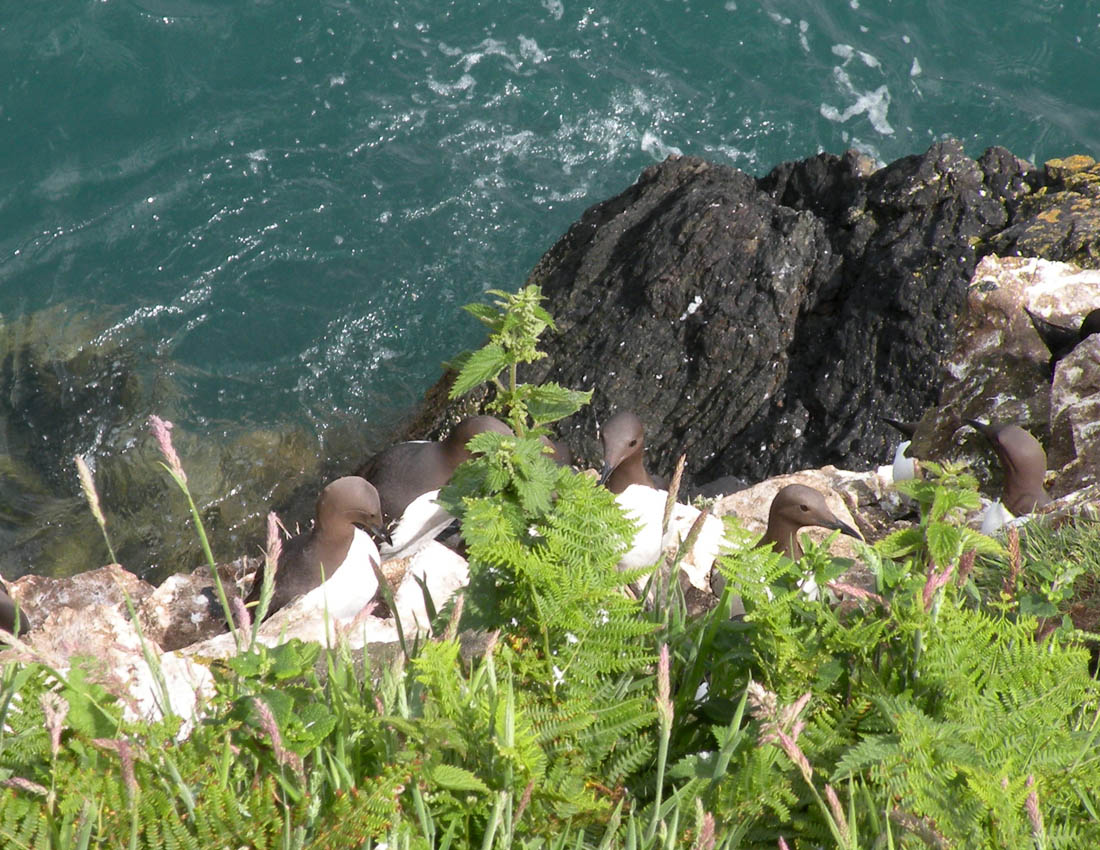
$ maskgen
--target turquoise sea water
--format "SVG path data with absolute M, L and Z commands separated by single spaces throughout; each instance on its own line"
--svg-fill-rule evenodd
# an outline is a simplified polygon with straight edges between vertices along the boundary
M 365 454 L 416 401 L 450 355 L 479 341 L 479 328 L 457 310 L 488 288 L 516 288 L 539 257 L 586 207 L 627 187 L 644 167 L 673 153 L 696 154 L 762 175 L 780 161 L 856 146 L 884 161 L 922 150 L 943 136 L 959 136 L 973 155 L 996 143 L 1032 160 L 1100 150 L 1100 6 L 1083 2 L 976 2 L 639 0 L 629 3 L 266 0 L 58 0 L 46 5 L 5 1 L 0 8 L 0 321 L 56 352 L 121 351 L 145 389 L 128 397 L 122 413 L 88 404 L 65 446 L 101 465 L 135 450 L 138 423 L 151 411 L 170 417 L 190 439 L 229 442 L 251 433 L 296 431 L 300 455 Z M 65 571 L 39 543 L 63 527 L 75 480 L 43 473 L 40 480 L 0 488 L 0 571 L 6 574 Z M 274 486 L 246 473 L 228 496 L 254 515 L 273 498 Z M 17 467 L 36 446 L 26 428 L 3 444 Z M 30 400 L 13 392 L 11 419 Z

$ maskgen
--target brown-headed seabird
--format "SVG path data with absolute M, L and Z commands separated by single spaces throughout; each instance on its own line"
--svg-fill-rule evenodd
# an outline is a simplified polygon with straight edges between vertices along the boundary
M 474 436 L 486 432 L 513 435 L 512 429 L 493 416 L 481 415 L 465 419 L 458 423 L 447 438 L 441 441 L 414 441 L 398 443 L 383 450 L 360 468 L 357 474 L 373 484 L 379 494 L 383 519 L 391 539 L 379 547 L 384 559 L 410 556 L 437 536 L 453 521 L 454 517 L 435 502 L 439 490 L 448 483 L 457 467 L 472 457 L 466 445 Z
M 325 607 L 333 618 L 342 619 L 359 613 L 375 595 L 379 586 L 375 567 L 381 562 L 375 542 L 360 526 L 375 534 L 384 535 L 379 496 L 373 485 L 357 475 L 335 479 L 322 490 L 316 504 L 314 525 L 310 531 L 297 535 L 285 544 L 277 564 L 273 592 L 267 614 L 272 614 L 300 596 L 314 597 L 318 607 Z M 261 564 L 245 604 L 258 601 L 262 591 L 264 568 Z
M 779 490 L 772 501 L 767 528 L 757 547 L 771 546 L 778 552 L 796 561 L 802 556 L 803 550 L 796 536 L 802 527 L 816 526 L 839 531 L 843 534 L 862 540 L 860 533 L 837 518 L 829 508 L 823 495 L 813 488 L 799 484 L 790 484 Z
M 608 419 L 599 429 L 604 452 L 604 462 L 599 482 L 614 494 L 620 494 L 628 487 L 635 484 L 655 488 L 655 482 L 645 468 L 644 459 L 644 427 L 639 417 L 630 411 L 621 411 Z
M 964 421 L 977 430 L 991 442 L 997 454 L 1004 472 L 1003 504 L 1015 515 L 1027 514 L 1036 508 L 1049 504 L 1051 500 L 1045 490 L 1046 454 L 1038 440 L 1018 425 L 995 425 L 983 423 L 977 420 L 969 419 Z
M 599 435 L 604 449 L 604 462 L 599 481 L 613 494 L 626 515 L 637 524 L 637 530 L 629 548 L 619 560 L 620 569 L 647 567 L 655 564 L 661 556 L 665 542 L 663 524 L 667 492 L 658 488 L 654 480 L 646 470 L 644 460 L 644 427 L 639 417 L 630 411 L 620 411 L 599 426 Z

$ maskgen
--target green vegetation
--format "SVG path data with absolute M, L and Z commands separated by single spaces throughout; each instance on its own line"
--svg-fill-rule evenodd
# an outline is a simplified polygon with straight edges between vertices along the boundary
M 39 664 L 7 662 L 0 677 L 0 846 L 7 848 L 129 847 L 168 848 L 701 848 L 1080 848 L 1100 846 L 1100 694 L 1083 636 L 1064 618 L 1078 585 L 1100 577 L 1100 530 L 1086 521 L 1054 531 L 1034 523 L 1003 545 L 960 526 L 959 513 L 977 501 L 973 480 L 957 469 L 930 466 L 932 478 L 903 485 L 922 511 L 919 525 L 860 551 L 869 579 L 857 585 L 845 576 L 852 565 L 811 544 L 799 565 L 751 546 L 752 538 L 732 520 L 727 526 L 734 550 L 719 563 L 727 585 L 715 610 L 690 618 L 676 581 L 662 590 L 659 610 L 647 612 L 625 589 L 641 576 L 615 569 L 631 527 L 605 489 L 549 462 L 539 429 L 586 404 L 584 393 L 516 383 L 516 364 L 538 357 L 537 338 L 553 325 L 534 287 L 470 310 L 491 328 L 488 346 L 462 359 L 456 393 L 493 381 L 499 411 L 517 435 L 479 434 L 476 459 L 463 466 L 442 498 L 463 521 L 472 578 L 464 597 L 438 614 L 438 638 L 409 644 L 392 661 L 293 641 L 272 650 L 254 645 L 213 669 L 217 693 L 186 737 L 174 716 L 156 724 L 123 722 L 121 704 L 98 685 L 79 658 L 66 674 Z M 479 629 L 483 648 L 471 657 L 455 635 Z M 812 600 L 799 587 L 809 572 L 823 592 Z M 167 467 L 186 494 L 186 477 L 173 454 Z M 745 602 L 745 618 L 729 618 L 734 594 Z

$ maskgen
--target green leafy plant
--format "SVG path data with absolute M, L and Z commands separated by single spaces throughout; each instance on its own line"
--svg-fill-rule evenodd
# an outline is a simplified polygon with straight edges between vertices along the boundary
M 1002 545 L 962 526 L 962 514 L 977 504 L 972 479 L 956 466 L 925 464 L 932 478 L 902 485 L 921 510 L 920 523 L 856 552 L 867 573 L 811 544 L 798 564 L 752 545 L 755 538 L 731 518 L 726 528 L 731 547 L 716 566 L 727 583 L 713 610 L 692 616 L 678 581 L 661 582 L 658 610 L 646 611 L 627 589 L 642 572 L 618 572 L 616 564 L 633 529 L 605 489 L 549 460 L 542 426 L 577 409 L 588 394 L 520 384 L 518 367 L 539 357 L 538 336 L 554 327 L 534 287 L 469 309 L 491 330 L 487 348 L 462 358 L 456 392 L 492 383 L 494 410 L 511 422 L 515 435 L 483 434 L 441 498 L 462 521 L 472 579 L 464 595 L 441 613 L 448 618 L 442 637 L 384 653 L 291 642 L 269 649 L 242 638 L 238 656 L 211 665 L 215 690 L 187 737 L 179 718 L 131 723 L 85 661 L 62 673 L 27 657 L 0 667 L 0 846 L 18 848 L 118 847 L 503 848 L 617 850 L 772 848 L 1075 848 L 1100 846 L 1100 689 L 1090 671 L 1086 637 L 1069 622 L 1049 627 L 1097 577 L 1100 532 L 1086 520 L 1055 529 L 1033 523 Z M 166 452 L 166 466 L 186 495 L 182 464 Z M 732 618 L 735 595 L 746 613 Z
M 533 426 L 542 426 L 572 415 L 591 399 L 591 393 L 568 389 L 554 383 L 534 385 L 518 382 L 518 366 L 546 357 L 537 347 L 539 338 L 545 331 L 555 329 L 552 317 L 541 305 L 543 297 L 538 286 L 528 286 L 513 294 L 489 289 L 488 294 L 495 297 L 494 304 L 471 304 L 463 308 L 489 328 L 491 337 L 483 347 L 459 356 L 451 364 L 458 372 L 450 391 L 450 398 L 455 399 L 484 383 L 490 383 L 497 393 L 488 406 L 490 411 L 503 414 L 518 435 L 524 435 Z M 505 371 L 507 375 L 503 381 L 500 376 Z

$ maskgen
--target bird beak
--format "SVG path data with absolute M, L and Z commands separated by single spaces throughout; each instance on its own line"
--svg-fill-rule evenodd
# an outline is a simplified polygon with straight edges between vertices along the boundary
M 962 421 L 972 427 L 988 439 L 992 440 L 994 436 L 992 426 L 973 419 L 965 419 Z
M 597 482 L 600 485 L 604 485 L 610 477 L 615 468 L 608 462 L 606 460 L 602 467 L 600 475 Z
M 378 539 L 384 542 L 388 545 L 392 545 L 392 539 L 387 529 L 380 526 L 370 526 L 369 530 L 372 535 Z
M 834 520 L 834 522 L 823 527 L 833 530 L 838 530 L 843 534 L 857 539 L 864 540 L 862 534 L 857 530 L 839 520 Z
M 903 434 L 906 438 L 911 440 L 914 436 L 915 430 L 913 423 L 909 423 L 886 417 L 880 416 L 879 419 L 892 427 L 899 432 Z

